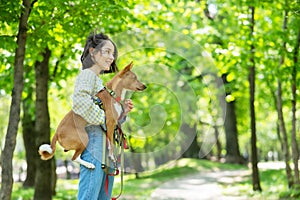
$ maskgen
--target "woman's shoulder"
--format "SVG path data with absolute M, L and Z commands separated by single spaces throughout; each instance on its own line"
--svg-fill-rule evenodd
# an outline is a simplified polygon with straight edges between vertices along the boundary
M 85 70 L 81 70 L 78 76 L 84 76 L 97 77 L 97 76 L 92 70 L 88 69 L 83 69 Z
M 99 78 L 94 72 L 88 69 L 83 69 L 85 70 L 81 70 L 77 77 L 77 79 L 82 80 L 90 80 L 88 81 L 98 80 Z
M 103 88 L 102 81 L 99 76 L 96 75 L 92 70 L 88 69 L 85 69 L 81 71 L 77 77 L 76 82 L 79 83 L 85 83 L 91 85 L 96 88 L 99 89 Z

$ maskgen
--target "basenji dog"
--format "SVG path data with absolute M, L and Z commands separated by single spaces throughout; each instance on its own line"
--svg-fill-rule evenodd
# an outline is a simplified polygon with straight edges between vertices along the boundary
M 133 66 L 132 62 L 122 70 L 115 75 L 108 83 L 107 81 L 106 87 L 114 92 L 109 92 L 105 87 L 95 95 L 103 102 L 103 108 L 105 112 L 106 116 L 106 120 L 107 136 L 109 141 L 108 146 L 109 151 L 109 155 L 113 160 L 114 137 L 114 133 L 120 117 L 123 111 L 123 107 L 126 91 L 142 91 L 146 89 L 146 86 L 138 80 L 137 75 L 133 72 L 131 70 Z M 54 155 L 56 148 L 56 142 L 58 141 L 61 146 L 67 151 L 72 150 L 76 150 L 71 160 L 78 162 L 86 167 L 92 169 L 96 167 L 93 164 L 83 160 L 80 157 L 81 153 L 83 152 L 87 145 L 89 140 L 88 135 L 85 129 L 87 123 L 82 117 L 71 110 L 66 115 L 59 124 L 55 134 L 52 139 L 51 144 L 44 144 L 40 146 L 38 151 L 41 156 L 41 159 L 46 160 L 51 159 Z

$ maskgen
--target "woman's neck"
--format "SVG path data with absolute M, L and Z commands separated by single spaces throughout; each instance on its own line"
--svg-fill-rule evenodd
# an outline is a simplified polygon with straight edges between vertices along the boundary
M 95 75 L 99 75 L 101 71 L 100 67 L 99 66 L 94 64 L 93 66 L 89 68 L 89 69 L 95 73 L 97 74 Z

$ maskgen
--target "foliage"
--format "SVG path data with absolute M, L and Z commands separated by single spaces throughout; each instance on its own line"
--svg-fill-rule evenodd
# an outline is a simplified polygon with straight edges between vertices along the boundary
M 222 116 L 216 108 L 218 103 L 215 88 L 211 83 L 214 79 L 206 75 L 206 70 L 210 68 L 219 75 L 223 73 L 229 73 L 228 78 L 231 96 L 226 99 L 235 99 L 237 103 L 237 110 L 240 139 L 243 150 L 248 148 L 248 117 L 247 67 L 248 45 L 250 41 L 247 18 L 247 4 L 242 1 L 236 4 L 229 1 L 200 2 L 182 1 L 172 1 L 134 2 L 118 1 L 114 4 L 104 1 L 99 6 L 97 1 L 50 2 L 38 1 L 33 7 L 29 25 L 29 32 L 25 65 L 25 80 L 24 99 L 34 82 L 33 67 L 36 60 L 40 60 L 43 49 L 48 46 L 52 52 L 50 72 L 51 76 L 49 87 L 51 125 L 53 133 L 64 113 L 70 110 L 73 79 L 80 67 L 78 61 L 87 33 L 96 29 L 110 33 L 112 37 L 118 44 L 120 55 L 119 63 L 120 67 L 133 60 L 142 80 L 149 84 L 148 90 L 144 93 L 131 95 L 137 108 L 132 112 L 129 126 L 136 128 L 133 134 L 140 134 L 145 138 L 156 135 L 155 139 L 148 138 L 148 142 L 156 147 L 168 143 L 172 138 L 164 137 L 168 133 L 175 133 L 179 126 L 182 107 L 176 99 L 177 92 L 170 95 L 167 91 L 171 91 L 161 83 L 153 83 L 144 74 L 160 77 L 164 76 L 168 80 L 167 73 L 174 69 L 177 73 L 192 89 L 198 104 L 190 120 L 191 125 L 199 122 L 199 118 L 211 124 L 222 124 Z M 281 51 L 276 44 L 280 44 L 283 38 L 287 38 L 289 50 L 295 42 L 296 32 L 292 27 L 297 27 L 298 5 L 291 0 L 291 16 L 289 33 L 283 33 L 280 27 L 282 23 L 281 14 L 284 5 L 281 1 L 267 2 L 257 3 L 255 44 L 257 49 L 256 57 L 258 65 L 257 84 L 257 110 L 269 110 L 257 114 L 258 131 L 258 146 L 263 146 L 262 153 L 266 154 L 277 142 L 275 116 L 275 104 L 273 96 L 276 86 L 276 77 L 281 76 L 285 89 L 284 100 L 285 110 L 289 109 L 290 68 L 293 63 L 290 50 L 287 51 L 287 59 L 281 73 L 274 70 L 278 64 L 278 55 Z M 16 27 L 19 8 L 18 2 L 7 2 L 2 3 L 2 12 L 1 47 L 1 90 L 2 95 L 9 94 L 12 88 L 11 81 L 13 70 L 11 66 L 13 62 Z M 149 128 L 141 129 L 141 127 L 162 126 L 162 124 L 151 124 L 151 114 L 160 112 L 160 115 L 154 115 L 160 123 L 165 122 L 164 129 L 157 135 Z M 136 149 L 145 149 L 146 139 L 141 140 L 135 139 Z M 205 60 L 203 56 L 197 57 L 202 52 L 206 52 L 213 58 L 214 62 Z M 165 70 L 165 74 L 158 75 L 154 70 L 159 70 L 158 64 Z M 177 38 L 167 35 L 174 32 L 187 37 Z M 206 132 L 211 128 L 202 126 L 198 126 L 199 131 Z M 198 44 L 200 52 L 193 48 L 194 43 Z M 163 42 L 164 46 L 158 48 Z M 14 17 L 8 18 L 9 14 Z M 278 143 L 275 147 L 280 148 Z M 192 51 L 187 50 L 192 47 Z M 189 82 L 185 80 L 194 80 Z
M 8 124 L 8 120 L 7 115 L 9 112 L 9 108 L 10 102 L 8 101 L 12 100 L 7 96 L 1 96 L 0 99 L 1 97 L 0 114 L 0 120 L 1 118 L 3 123 L 0 124 L 0 134 L 1 142 L 2 140 L 3 142 L 2 137 L 3 139 L 5 135 L 4 135 L 7 129 Z M 0 144 L 0 146 L 1 148 L 4 143 L 2 145 L 2 141 Z
M 84 43 L 87 36 L 90 32 L 96 31 L 104 31 L 110 26 L 109 22 L 113 20 L 116 26 L 110 28 L 111 33 L 122 30 L 124 22 L 129 14 L 126 9 L 127 1 L 116 1 L 114 4 L 109 1 L 86 1 L 58 2 L 38 1 L 33 4 L 28 24 L 28 34 L 26 47 L 24 82 L 23 99 L 26 100 L 27 110 L 22 111 L 31 114 L 32 120 L 35 120 L 34 91 L 35 85 L 34 66 L 37 61 L 41 61 L 43 50 L 47 47 L 51 50 L 50 67 L 49 94 L 50 104 L 51 126 L 54 133 L 59 121 L 70 108 L 70 97 L 74 87 L 66 88 L 69 84 L 67 80 L 77 74 L 79 70 L 78 59 L 80 52 L 80 48 Z M 17 1 L 11 2 L 7 1 L 3 1 L 0 6 L 1 12 L 1 24 L 0 39 L 1 43 L 0 50 L 0 95 L 5 97 L 11 93 L 13 85 L 12 84 L 14 53 L 16 46 L 16 34 L 18 30 L 18 17 L 21 10 L 21 1 Z M 7 116 L 6 108 L 0 110 L 6 113 L 2 113 Z M 5 131 L 1 131 L 1 139 Z M 67 98 L 68 102 L 60 101 Z M 60 111 L 51 107 L 56 108 L 61 107 Z M 58 105 L 59 101 L 63 102 Z M 115 15 L 113 19 L 111 15 Z
M 299 17 L 300 9 L 298 0 L 287 0 L 288 7 L 283 0 L 269 1 L 250 1 L 246 0 L 232 1 L 217 0 L 199 1 L 160 0 L 152 1 L 127 1 L 123 0 L 113 1 L 82 0 L 66 1 L 38 1 L 34 4 L 28 25 L 28 36 L 26 45 L 24 99 L 28 97 L 33 103 L 35 99 L 29 96 L 30 90 L 34 89 L 34 64 L 41 59 L 41 54 L 47 46 L 51 50 L 49 90 L 49 104 L 52 135 L 60 121 L 70 108 L 75 77 L 80 69 L 80 54 L 88 33 L 94 31 L 103 31 L 110 35 L 117 44 L 119 51 L 118 65 L 122 68 L 130 61 L 134 60 L 134 69 L 140 78 L 148 87 L 145 92 L 127 94 L 133 100 L 135 107 L 124 126 L 126 131 L 130 136 L 130 142 L 135 151 L 142 153 L 155 151 L 162 154 L 165 147 L 174 140 L 175 152 L 169 152 L 169 157 L 182 150 L 180 146 L 185 136 L 180 131 L 180 125 L 185 121 L 191 126 L 196 125 L 199 145 L 208 153 L 214 146 L 215 142 L 212 136 L 212 125 L 222 126 L 224 121 L 217 96 L 224 90 L 232 92 L 225 100 L 236 101 L 237 123 L 239 134 L 239 143 L 242 153 L 249 153 L 249 106 L 248 77 L 249 44 L 255 44 L 256 82 L 256 98 L 258 146 L 261 160 L 265 159 L 269 151 L 278 151 L 280 160 L 282 157 L 277 129 L 276 96 L 277 79 L 281 79 L 283 90 L 283 107 L 288 131 L 291 130 L 291 71 L 294 64 L 293 53 L 300 21 Z M 8 102 L 12 89 L 13 66 L 16 44 L 17 24 L 21 9 L 21 1 L 1 1 L 0 8 L 0 50 L 0 91 L 1 103 L 0 118 L 3 122 L 0 127 L 0 136 L 2 141 L 7 122 Z M 255 38 L 249 38 L 249 6 L 255 6 Z M 229 83 L 224 89 L 216 85 L 217 77 L 225 73 L 229 74 L 226 79 Z M 282 31 L 283 15 L 285 8 L 289 10 L 288 31 Z M 280 55 L 286 55 L 282 67 L 278 70 Z M 297 79 L 297 94 L 299 94 L 300 78 L 298 72 Z M 110 79 L 111 75 L 102 75 L 105 82 Z M 59 150 L 58 157 L 69 156 Z M 152 159 L 143 158 L 146 166 Z M 286 50 L 281 46 L 284 40 L 287 44 Z M 225 137 L 221 134 L 219 138 L 223 143 Z M 35 113 L 32 105 L 28 112 Z M 269 180 L 264 175 L 262 181 Z M 295 67 L 300 71 L 299 64 Z M 205 122 L 205 126 L 199 122 Z

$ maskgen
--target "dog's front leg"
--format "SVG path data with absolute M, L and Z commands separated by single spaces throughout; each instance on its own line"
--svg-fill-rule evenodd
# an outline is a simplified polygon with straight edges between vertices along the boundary
M 108 144 L 109 155 L 108 156 L 111 161 L 116 162 L 116 161 L 113 150 L 114 150 L 113 144 L 109 141 Z
M 113 162 L 117 162 L 116 161 L 114 154 L 114 146 L 113 141 L 114 143 L 113 139 L 115 124 L 117 124 L 113 121 L 115 120 L 107 120 L 107 129 L 108 145 L 108 149 L 109 153 L 108 156 Z

